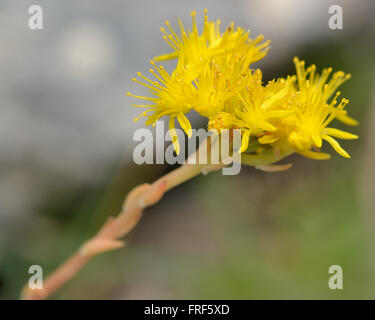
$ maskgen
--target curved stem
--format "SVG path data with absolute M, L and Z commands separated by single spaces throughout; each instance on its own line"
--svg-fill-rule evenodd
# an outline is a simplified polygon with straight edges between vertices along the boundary
M 43 289 L 31 289 L 26 285 L 22 292 L 21 299 L 46 299 L 72 278 L 89 261 L 98 254 L 123 247 L 124 243 L 119 239 L 132 230 L 141 218 L 143 209 L 156 203 L 161 199 L 165 192 L 194 177 L 202 172 L 214 171 L 223 167 L 225 165 L 215 165 L 185 164 L 155 181 L 153 184 L 143 184 L 134 188 L 125 199 L 123 207 L 119 215 L 115 218 L 111 218 L 106 222 L 95 236 L 84 243 L 76 253 L 72 256 L 50 275 L 46 279 L 43 284 Z
M 122 209 L 118 216 L 109 218 L 97 233 L 80 247 L 78 251 L 52 273 L 43 283 L 43 289 L 31 289 L 26 285 L 22 292 L 22 299 L 46 299 L 72 278 L 89 261 L 98 254 L 108 251 L 118 249 L 124 245 L 123 241 L 119 240 L 135 227 L 138 222 L 142 217 L 143 209 L 156 203 L 161 199 L 165 192 L 198 175 L 202 172 L 205 173 L 218 170 L 225 166 L 224 161 L 217 164 L 190 164 L 188 160 L 187 163 L 160 178 L 151 184 L 143 184 L 136 187 L 130 192 L 126 198 Z M 266 165 L 277 161 L 292 153 L 288 150 L 275 152 L 273 151 L 257 155 L 242 155 L 241 160 L 244 164 L 256 166 L 259 165 Z M 211 155 L 211 151 L 218 147 L 219 140 L 217 135 L 212 142 L 208 149 L 206 144 L 200 147 L 205 149 L 208 155 Z M 190 157 L 190 159 L 197 156 L 199 150 Z

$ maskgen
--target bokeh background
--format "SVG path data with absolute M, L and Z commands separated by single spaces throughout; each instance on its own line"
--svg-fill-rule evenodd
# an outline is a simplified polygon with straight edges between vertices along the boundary
M 220 172 L 199 177 L 171 191 L 155 206 L 147 209 L 141 222 L 126 238 L 127 247 L 97 257 L 52 298 L 59 299 L 170 299 L 201 298 L 256 299 L 335 299 L 342 298 L 365 299 L 375 298 L 375 59 L 375 3 L 371 1 L 300 1 L 296 0 L 178 1 L 174 0 L 102 1 L 43 0 L 23 1 L 1 0 L 0 5 L 0 299 L 16 299 L 28 276 L 29 265 L 42 265 L 45 276 L 68 257 L 82 242 L 95 233 L 108 216 L 117 213 L 126 193 L 137 184 L 151 182 L 173 168 L 166 165 L 135 166 L 132 159 L 134 130 L 143 126 L 143 121 L 134 124 L 133 119 L 139 110 L 131 107 L 133 100 L 125 95 L 126 90 L 142 94 L 146 91 L 130 81 L 137 71 L 147 72 L 150 57 L 169 51 L 159 29 L 167 18 L 175 27 L 177 18 L 190 25 L 189 12 L 196 9 L 201 23 L 205 7 L 211 19 L 221 18 L 223 27 L 231 21 L 252 31 L 253 35 L 263 34 L 273 42 L 269 55 L 257 65 L 263 69 L 266 80 L 293 73 L 292 57 L 297 56 L 321 68 L 329 66 L 351 73 L 353 78 L 342 87 L 343 95 L 351 99 L 348 109 L 361 123 L 351 131 L 360 135 L 360 140 L 342 143 L 352 156 L 351 161 L 334 154 L 331 161 L 315 161 L 296 156 L 290 157 L 294 167 L 286 172 L 270 174 L 244 167 L 239 176 L 222 176 Z M 33 4 L 40 4 L 44 11 L 44 30 L 34 32 L 28 28 L 28 7 Z M 328 29 L 328 7 L 333 4 L 342 5 L 344 15 L 344 30 Z M 344 290 L 330 290 L 328 268 L 336 264 L 341 265 L 344 273 Z M 194 128 L 205 127 L 206 123 L 192 115 Z

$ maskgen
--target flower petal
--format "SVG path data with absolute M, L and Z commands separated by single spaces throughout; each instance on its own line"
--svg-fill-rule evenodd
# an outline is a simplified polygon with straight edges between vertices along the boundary
M 268 108 L 278 100 L 282 99 L 288 93 L 289 89 L 290 88 L 286 87 L 280 91 L 272 96 L 272 97 L 266 100 L 261 106 L 261 108 L 267 109 Z
M 320 136 L 316 135 L 312 135 L 312 139 L 314 143 L 317 148 L 321 148 L 322 146 L 322 138 Z
M 322 138 L 328 142 L 334 149 L 334 150 L 342 156 L 346 158 L 350 158 L 350 156 L 340 145 L 335 139 L 327 135 L 323 135 Z
M 241 153 L 247 150 L 249 144 L 249 140 L 251 132 L 250 130 L 247 130 L 243 133 L 241 143 L 241 147 L 239 151 L 239 153 Z
M 324 128 L 322 131 L 323 134 L 331 136 L 342 139 L 358 139 L 358 135 L 352 134 L 338 129 L 332 128 Z
M 353 118 L 349 116 L 345 113 L 339 113 L 336 117 L 339 121 L 347 125 L 352 126 L 357 126 L 359 122 Z
M 177 119 L 182 128 L 188 136 L 190 139 L 192 135 L 192 128 L 190 123 L 188 119 L 183 113 L 180 113 L 177 115 Z
M 173 145 L 177 155 L 179 155 L 180 151 L 180 145 L 178 140 L 178 136 L 175 129 L 175 118 L 177 117 L 171 117 L 169 120 L 169 133 L 171 137 Z
M 331 158 L 331 155 L 326 153 L 312 151 L 310 150 L 305 150 L 307 151 L 298 152 L 298 153 L 307 158 L 313 159 L 316 160 L 326 160 Z
M 269 144 L 274 142 L 280 139 L 278 138 L 280 137 L 276 137 L 272 135 L 266 135 L 262 136 L 262 137 L 258 139 L 258 142 L 262 144 Z
M 179 54 L 177 53 L 179 52 L 172 52 L 172 53 L 160 55 L 156 57 L 153 58 L 153 60 L 157 61 L 161 61 L 173 59 L 177 58 Z
M 272 132 L 277 131 L 277 128 L 271 124 L 267 122 L 263 121 L 259 121 L 259 122 L 258 126 L 264 130 Z

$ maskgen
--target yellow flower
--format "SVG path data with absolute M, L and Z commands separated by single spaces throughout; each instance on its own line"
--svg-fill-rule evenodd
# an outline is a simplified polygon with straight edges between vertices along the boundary
M 296 80 L 292 77 L 285 79 L 281 78 L 277 80 L 272 80 L 265 86 L 262 85 L 262 72 L 258 69 L 252 75 L 247 85 L 246 90 L 239 95 L 240 100 L 240 104 L 234 111 L 235 119 L 233 123 L 242 129 L 242 139 L 240 152 L 244 152 L 247 150 L 251 136 L 257 137 L 260 144 L 269 144 L 277 141 L 279 137 L 271 134 L 279 129 L 274 124 L 279 119 L 291 115 L 294 111 L 289 106 L 288 102 L 293 88 L 291 84 Z
M 259 36 L 254 39 L 250 38 L 250 32 L 238 27 L 235 31 L 233 22 L 228 26 L 224 33 L 220 33 L 220 19 L 215 22 L 208 21 L 207 10 L 204 10 L 204 25 L 202 33 L 199 34 L 196 21 L 196 11 L 191 12 L 192 20 L 192 30 L 186 30 L 180 20 L 178 20 L 181 33 L 179 37 L 170 25 L 169 21 L 165 21 L 170 34 L 162 27 L 161 30 L 164 34 L 163 38 L 173 49 L 172 53 L 162 55 L 155 58 L 156 61 L 178 58 L 177 71 L 181 68 L 187 69 L 190 73 L 195 75 L 200 72 L 200 67 L 205 64 L 208 60 L 223 53 L 229 53 L 246 56 L 245 63 L 246 68 L 251 63 L 255 62 L 261 59 L 267 54 L 270 41 L 262 42 L 265 37 Z
M 251 72 L 249 68 L 244 68 L 244 56 L 234 56 L 223 53 L 223 55 L 212 60 L 212 62 L 205 65 L 194 83 L 196 87 L 196 101 L 193 109 L 203 116 L 207 117 L 211 117 L 224 110 L 229 109 L 228 104 L 232 103 L 232 98 L 240 91 L 244 89 L 247 83 L 247 79 Z
M 133 105 L 136 107 L 145 107 L 149 109 L 142 113 L 135 121 L 144 116 L 147 117 L 146 125 L 154 125 L 162 116 L 169 116 L 169 127 L 173 145 L 174 145 L 176 153 L 179 154 L 180 148 L 177 135 L 175 129 L 175 120 L 177 119 L 182 129 L 191 137 L 191 125 L 185 114 L 189 112 L 194 102 L 193 96 L 195 89 L 192 83 L 186 83 L 182 74 L 178 74 L 176 73 L 171 75 L 165 70 L 163 66 L 158 67 L 152 60 L 151 62 L 152 66 L 158 71 L 156 73 L 153 68 L 149 70 L 158 81 L 152 80 L 149 79 L 140 73 L 137 74 L 146 82 L 143 82 L 135 78 L 132 80 L 148 88 L 153 97 L 136 96 L 128 92 L 127 95 L 137 98 L 143 99 L 152 102 L 152 104 L 146 105 Z
M 169 75 L 162 66 L 158 67 L 152 62 L 153 66 L 157 69 L 157 73 L 151 70 L 158 81 L 152 81 L 138 73 L 145 83 L 133 78 L 133 80 L 148 88 L 153 97 L 131 96 L 151 101 L 152 105 L 135 105 L 141 107 L 150 108 L 140 115 L 148 117 L 146 125 L 153 124 L 163 116 L 170 116 L 169 125 L 173 143 L 177 154 L 180 149 L 175 128 L 175 118 L 190 138 L 191 125 L 185 115 L 191 108 L 203 116 L 210 117 L 225 109 L 231 100 L 246 84 L 245 80 L 250 71 L 249 65 L 265 56 L 268 50 L 269 41 L 262 42 L 264 37 L 260 36 L 255 39 L 250 38 L 249 33 L 240 28 L 234 29 L 233 22 L 224 33 L 220 32 L 220 21 L 214 22 L 208 21 L 206 9 L 205 11 L 203 34 L 199 34 L 195 18 L 196 12 L 192 12 L 192 30 L 185 30 L 180 20 L 178 21 L 181 29 L 181 36 L 177 36 L 167 20 L 166 24 L 171 34 L 169 34 L 162 28 L 165 40 L 170 44 L 174 51 L 170 54 L 159 56 L 155 60 L 162 60 L 178 58 L 177 68 Z
M 340 93 L 335 90 L 351 76 L 339 70 L 330 77 L 332 68 L 325 68 L 321 74 L 316 73 L 316 66 L 312 65 L 306 69 L 304 62 L 295 58 L 296 75 L 272 80 L 265 85 L 262 82 L 262 71 L 249 69 L 252 63 L 264 57 L 268 51 L 269 41 L 263 42 L 262 35 L 252 40 L 249 32 L 231 23 L 223 33 L 220 30 L 220 21 L 210 22 L 205 9 L 203 31 L 199 33 L 196 21 L 196 11 L 192 12 L 192 29 L 188 30 L 179 22 L 181 33 L 179 36 L 166 21 L 169 32 L 162 28 L 166 42 L 172 47 L 174 52 L 155 58 L 161 60 L 177 58 L 177 66 L 171 73 L 151 62 L 154 67 L 150 71 L 156 79 L 151 80 L 139 73 L 140 80 L 132 79 L 149 89 L 153 97 L 131 96 L 149 101 L 150 105 L 135 105 L 149 108 L 139 116 L 148 117 L 146 124 L 155 124 L 161 117 L 168 116 L 170 132 L 175 150 L 178 155 L 180 148 L 175 127 L 176 120 L 189 137 L 191 136 L 191 124 L 185 115 L 192 109 L 202 116 L 208 117 L 208 130 L 241 129 L 242 137 L 240 151 L 249 163 L 260 165 L 279 160 L 283 157 L 295 152 L 314 159 L 327 159 L 330 155 L 319 152 L 325 139 L 341 156 L 350 157 L 334 138 L 349 139 L 356 139 L 358 136 L 328 126 L 335 118 L 349 125 L 356 125 L 357 121 L 350 117 L 344 109 L 349 100 L 343 98 L 339 104 L 336 100 Z
M 327 101 L 333 94 L 337 87 L 350 77 L 350 75 L 345 75 L 341 70 L 335 73 L 327 83 L 332 68 L 324 69 L 321 75 L 315 73 L 316 67 L 313 65 L 306 69 L 304 61 L 294 58 L 297 74 L 298 91 L 292 99 L 296 114 L 287 119 L 285 124 L 289 131 L 287 139 L 290 144 L 300 153 L 308 157 L 319 159 L 328 158 L 329 155 L 315 153 L 310 149 L 322 147 L 322 140 L 327 141 L 334 149 L 338 153 L 344 157 L 350 158 L 349 154 L 344 150 L 334 138 L 347 139 L 358 139 L 357 135 L 349 133 L 333 128 L 327 127 L 333 120 L 343 114 L 343 110 L 350 100 L 344 99 L 336 106 L 338 97 L 341 92 L 337 92 L 329 104 Z

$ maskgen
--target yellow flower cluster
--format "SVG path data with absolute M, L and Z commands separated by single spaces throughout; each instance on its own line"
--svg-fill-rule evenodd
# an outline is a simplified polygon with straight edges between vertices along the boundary
M 289 154 L 295 152 L 314 159 L 327 159 L 330 155 L 320 152 L 323 139 L 327 142 L 343 157 L 350 157 L 334 138 L 347 139 L 355 139 L 359 136 L 327 126 L 335 119 L 350 125 L 357 125 L 356 121 L 349 116 L 344 108 L 349 101 L 344 98 L 338 103 L 339 92 L 335 92 L 341 84 L 351 77 L 340 70 L 331 76 L 332 68 L 325 69 L 317 74 L 315 64 L 305 68 L 305 62 L 294 57 L 296 75 L 275 79 L 264 84 L 262 80 L 262 71 L 251 69 L 251 64 L 265 57 L 269 48 L 269 41 L 264 41 L 263 35 L 252 39 L 249 32 L 231 23 L 224 32 L 220 32 L 220 20 L 214 22 L 208 21 L 205 9 L 203 31 L 199 33 L 196 21 L 196 11 L 192 12 L 192 30 L 187 30 L 179 20 L 180 36 L 171 28 L 170 23 L 166 21 L 167 30 L 161 27 L 165 41 L 172 47 L 172 52 L 155 58 L 151 63 L 152 67 L 149 71 L 155 79 L 150 79 L 140 73 L 133 80 L 148 88 L 153 97 L 131 96 L 149 101 L 151 104 L 135 106 L 149 108 L 139 116 L 148 117 L 146 124 L 155 124 L 160 117 L 169 116 L 169 126 L 173 144 L 178 154 L 180 149 L 175 128 L 176 119 L 189 138 L 191 133 L 191 125 L 186 115 L 191 109 L 208 118 L 208 130 L 240 129 L 242 138 L 240 152 L 245 153 L 261 153 L 265 150 L 286 150 Z M 168 73 L 163 66 L 158 65 L 154 62 L 169 59 L 178 59 L 174 72 Z

